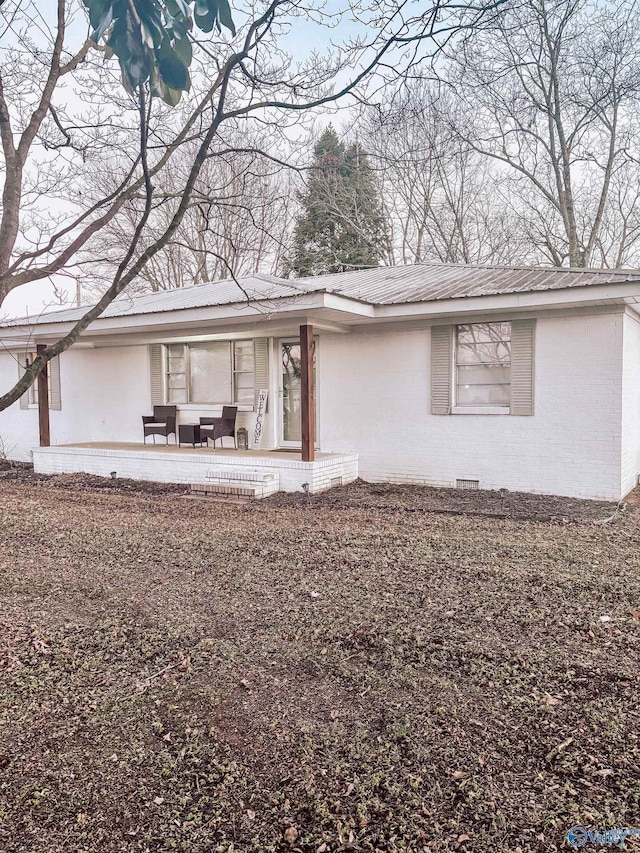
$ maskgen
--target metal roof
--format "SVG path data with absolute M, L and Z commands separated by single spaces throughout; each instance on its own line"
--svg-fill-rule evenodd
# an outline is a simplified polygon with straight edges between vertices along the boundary
M 414 303 L 492 295 L 638 282 L 640 288 L 640 270 L 573 269 L 545 267 L 514 267 L 435 263 L 425 263 L 394 267 L 383 267 L 289 280 L 259 273 L 236 281 L 231 279 L 141 295 L 124 295 L 109 305 L 100 317 L 105 318 L 247 303 L 266 303 L 296 298 L 312 292 L 328 292 L 375 305 Z M 8 321 L 4 326 L 75 321 L 87 310 L 85 306 L 43 313 L 37 317 Z
M 100 316 L 104 318 L 180 310 L 185 309 L 251 302 L 259 303 L 301 296 L 307 290 L 301 290 L 292 282 L 265 275 L 257 275 L 240 279 L 236 281 L 231 279 L 138 295 L 126 293 L 111 303 Z M 10 325 L 21 323 L 31 324 L 59 322 L 72 322 L 82 318 L 89 305 L 46 312 L 32 318 L 22 318 L 3 324 Z
M 395 304 L 436 301 L 436 300 L 611 284 L 640 281 L 640 270 L 567 269 L 563 268 L 483 266 L 459 264 L 426 263 L 413 265 L 372 269 L 314 277 L 297 281 L 301 286 L 312 280 L 315 287 L 374 304 Z

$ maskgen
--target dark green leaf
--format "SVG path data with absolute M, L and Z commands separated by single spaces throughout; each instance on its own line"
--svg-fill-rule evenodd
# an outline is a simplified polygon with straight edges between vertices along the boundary
M 94 30 L 91 34 L 91 39 L 96 43 L 98 43 L 113 20 L 113 11 L 112 6 L 109 5 L 104 12 L 103 16 L 98 22 Z
M 184 1 L 186 0 L 167 0 L 167 6 L 170 10 L 174 7 L 176 11 L 171 11 L 172 15 L 176 16 L 179 14 L 186 18 L 191 18 L 191 12 L 189 4 Z
M 152 46 L 158 46 L 160 45 L 165 34 L 165 29 L 160 22 L 152 18 L 141 19 L 142 27 L 147 30 Z
M 93 29 L 92 39 L 105 41 L 108 51 L 118 58 L 125 87 L 131 93 L 140 85 L 149 82 L 152 90 L 168 104 L 174 105 L 179 101 L 181 92 L 190 89 L 189 69 L 192 61 L 192 47 L 189 34 L 195 24 L 201 31 L 209 33 L 216 27 L 220 31 L 223 26 L 235 36 L 235 29 L 228 0 L 83 0 Z M 195 3 L 193 15 L 191 3 Z
M 208 33 L 212 31 L 215 23 L 215 17 L 208 8 L 205 15 L 200 15 L 196 8 L 195 15 L 195 22 L 197 27 L 204 32 Z
M 161 98 L 166 104 L 173 107 L 177 105 L 182 94 L 180 90 L 176 90 L 166 85 L 162 79 L 156 74 L 152 78 L 151 89 L 154 96 Z
M 222 26 L 227 28 L 231 34 L 235 36 L 236 31 L 231 14 L 231 9 L 227 0 L 217 0 L 218 12 L 218 19 Z
M 210 6 L 217 5 L 217 18 L 221 25 L 226 28 L 235 36 L 236 32 L 232 17 L 228 0 L 210 0 Z
M 171 88 L 178 90 L 185 90 L 188 88 L 189 78 L 188 70 L 181 60 L 175 55 L 163 59 L 158 63 L 158 67 L 160 75 L 165 84 Z
M 190 40 L 187 38 L 176 38 L 174 42 L 174 48 L 176 53 L 183 62 L 187 68 L 190 66 L 192 59 L 192 48 Z

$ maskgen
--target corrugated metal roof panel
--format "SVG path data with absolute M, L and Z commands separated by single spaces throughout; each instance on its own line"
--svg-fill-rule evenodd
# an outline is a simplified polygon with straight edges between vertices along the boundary
M 562 268 L 482 266 L 458 264 L 425 263 L 395 267 L 384 267 L 291 280 L 260 274 L 240 279 L 208 283 L 136 296 L 126 294 L 113 302 L 103 313 L 101 317 L 116 317 L 250 302 L 259 303 L 297 297 L 311 292 L 326 291 L 375 305 L 413 303 L 491 295 L 634 282 L 640 283 L 640 270 L 566 269 Z M 24 318 L 4 325 L 19 325 L 73 321 L 79 319 L 87 309 L 82 307 L 45 313 L 36 318 Z
M 246 301 L 261 302 L 298 296 L 314 288 L 300 289 L 295 282 L 291 282 L 271 276 L 257 275 L 236 280 L 232 279 L 195 285 L 189 287 L 159 291 L 142 295 L 124 294 L 110 304 L 100 316 L 104 318 L 161 312 L 239 303 Z M 83 316 L 88 306 L 78 308 L 64 309 L 44 313 L 36 318 L 21 318 L 27 323 L 73 322 Z
M 640 281 L 640 270 L 608 270 L 525 267 L 514 268 L 455 264 L 426 263 L 408 266 L 381 268 L 314 277 L 314 287 L 321 286 L 332 292 L 375 304 L 394 304 L 507 293 L 524 292 L 636 281 Z M 309 280 L 297 280 L 301 286 Z

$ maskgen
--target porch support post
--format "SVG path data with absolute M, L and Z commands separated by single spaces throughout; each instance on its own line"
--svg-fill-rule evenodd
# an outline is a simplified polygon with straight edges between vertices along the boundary
M 315 435 L 315 422 L 313 380 L 313 325 L 306 324 L 300 326 L 301 379 L 301 417 L 302 461 L 314 461 Z
M 48 362 L 37 377 L 38 407 L 40 446 L 45 447 L 50 446 L 49 394 L 48 383 Z M 38 344 L 36 349 L 38 356 L 46 347 L 46 345 Z

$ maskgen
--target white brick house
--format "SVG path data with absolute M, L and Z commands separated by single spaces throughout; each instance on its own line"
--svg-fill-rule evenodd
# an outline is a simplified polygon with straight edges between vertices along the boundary
M 120 300 L 112 305 L 52 367 L 50 379 L 51 448 L 39 448 L 37 399 L 33 392 L 0 415 L 0 438 L 9 457 L 33 461 L 42 472 L 81 470 L 179 482 L 204 482 L 216 467 L 264 481 L 275 470 L 279 489 L 318 491 L 359 476 L 367 480 L 516 490 L 618 500 L 635 486 L 640 468 L 640 272 L 486 267 L 428 264 L 362 271 L 291 281 L 258 275 L 240 282 L 226 281 Z M 141 418 L 156 404 L 176 404 L 179 424 L 197 423 L 200 417 L 218 413 L 222 405 L 238 406 L 237 427 L 254 428 L 257 390 L 269 391 L 260 452 L 194 448 L 165 451 L 142 446 Z M 42 315 L 37 321 L 15 321 L 1 327 L 0 391 L 6 391 L 18 376 L 18 361 L 71 328 L 81 311 L 75 308 Z M 316 459 L 305 462 L 293 450 L 300 447 L 299 326 L 314 326 Z

